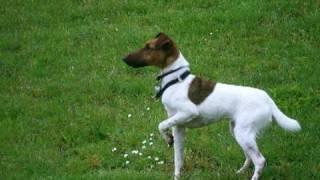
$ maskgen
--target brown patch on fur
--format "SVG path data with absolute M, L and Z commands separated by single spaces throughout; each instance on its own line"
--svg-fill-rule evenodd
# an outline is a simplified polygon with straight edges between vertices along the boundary
M 159 33 L 156 37 L 152 39 L 147 41 L 144 46 L 144 47 L 130 54 L 124 58 L 124 61 L 129 65 L 135 67 L 140 67 L 147 66 L 149 65 L 158 67 L 162 69 L 166 67 L 175 61 L 178 57 L 179 53 L 177 48 L 175 44 L 168 36 L 163 33 Z
M 192 81 L 189 87 L 188 96 L 191 101 L 195 104 L 197 105 L 204 101 L 207 97 L 213 90 L 215 86 L 215 83 L 209 80 L 206 80 L 199 77 L 195 77 Z

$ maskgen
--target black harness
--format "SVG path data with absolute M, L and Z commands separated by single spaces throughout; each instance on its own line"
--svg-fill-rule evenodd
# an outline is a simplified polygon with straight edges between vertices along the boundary
M 182 81 L 187 78 L 190 73 L 190 72 L 191 71 L 187 70 L 183 73 L 177 78 L 170 81 L 162 87 L 160 86 L 161 87 L 157 90 L 155 98 L 160 98 L 166 89 L 175 84 Z M 158 76 L 157 79 L 158 81 L 162 79 L 166 76 L 175 72 L 185 67 L 185 66 L 181 67 L 180 67 L 176 69 L 175 69 L 163 74 Z

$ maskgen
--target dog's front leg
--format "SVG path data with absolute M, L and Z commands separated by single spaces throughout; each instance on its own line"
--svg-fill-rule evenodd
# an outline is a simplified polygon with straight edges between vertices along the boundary
M 174 172 L 174 179 L 177 180 L 180 176 L 180 172 L 183 165 L 183 150 L 184 142 L 185 128 L 179 127 L 175 126 L 177 127 L 173 127 L 174 146 L 174 163 L 175 167 Z
M 168 129 L 175 126 L 181 125 L 187 122 L 193 118 L 195 116 L 192 114 L 183 112 L 179 112 L 177 113 L 166 120 L 162 121 L 158 126 L 160 133 L 166 142 L 167 143 L 170 145 L 172 145 L 173 141 L 173 137 L 167 132 Z

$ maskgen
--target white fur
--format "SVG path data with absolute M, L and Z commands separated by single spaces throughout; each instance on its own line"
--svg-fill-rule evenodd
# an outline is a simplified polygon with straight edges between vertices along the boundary
M 282 128 L 292 131 L 297 131 L 301 129 L 299 123 L 295 120 L 289 118 L 281 112 L 267 93 L 261 90 L 255 88 L 231 85 L 220 83 L 216 84 L 213 92 L 199 105 L 192 103 L 188 97 L 188 90 L 191 82 L 195 76 L 190 74 L 185 80 L 174 85 L 168 88 L 162 96 L 162 102 L 168 114 L 168 118 L 159 124 L 159 130 L 165 141 L 170 142 L 170 137 L 167 131 L 172 127 L 174 140 L 174 153 L 175 169 L 174 174 L 176 180 L 180 175 L 180 171 L 183 165 L 183 143 L 185 128 L 190 128 L 201 127 L 217 121 L 222 118 L 226 117 L 233 121 L 234 127 L 230 124 L 230 128 L 233 135 L 243 150 L 246 158 L 244 165 L 236 173 L 241 173 L 253 162 L 255 169 L 252 179 L 258 179 L 265 163 L 265 159 L 259 151 L 255 139 L 260 130 L 272 121 L 272 116 Z M 182 66 L 187 66 L 178 71 L 167 76 L 162 80 L 161 85 L 163 86 L 168 82 L 176 78 L 187 69 L 189 64 L 180 52 L 179 58 L 171 65 L 160 72 L 164 73 Z

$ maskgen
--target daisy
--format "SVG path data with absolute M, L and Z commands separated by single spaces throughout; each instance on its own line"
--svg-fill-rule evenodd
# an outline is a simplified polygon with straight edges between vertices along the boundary
M 140 152 L 138 150 L 134 150 L 130 153 L 134 154 L 138 154 Z
M 164 161 L 160 161 L 156 164 L 164 164 Z

